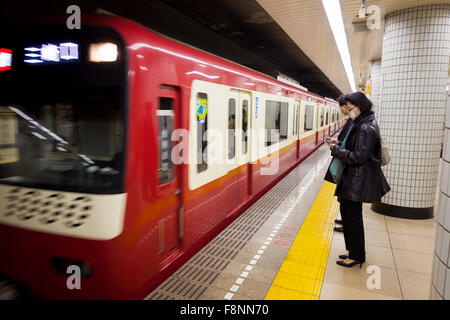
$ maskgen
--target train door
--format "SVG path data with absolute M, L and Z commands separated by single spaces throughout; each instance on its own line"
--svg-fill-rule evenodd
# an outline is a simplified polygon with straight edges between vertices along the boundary
M 179 246 L 184 234 L 183 225 L 183 215 L 181 170 L 181 166 L 176 164 L 171 157 L 172 150 L 175 146 L 175 142 L 172 142 L 171 137 L 173 131 L 181 127 L 181 122 L 179 108 L 179 92 L 175 87 L 164 86 L 159 89 L 158 108 L 156 113 L 158 128 L 158 149 L 159 153 L 158 172 L 158 186 L 157 191 L 159 200 L 163 203 L 171 204 L 161 211 L 161 218 L 158 223 L 158 251 L 162 256 L 166 256 L 177 251 L 173 251 Z
M 239 205 L 245 203 L 248 199 L 251 193 L 251 177 L 252 175 L 250 161 L 250 140 L 251 114 L 251 97 L 249 93 L 240 91 L 238 93 L 238 106 L 236 114 L 237 116 L 236 128 L 237 132 L 236 141 L 236 150 L 238 162 L 238 201 Z

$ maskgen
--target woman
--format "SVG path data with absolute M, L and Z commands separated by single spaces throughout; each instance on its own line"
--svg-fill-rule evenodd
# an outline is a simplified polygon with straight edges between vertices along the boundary
M 339 256 L 342 260 L 336 261 L 340 266 L 351 267 L 357 264 L 361 267 L 365 260 L 365 248 L 364 231 L 362 215 L 362 202 L 371 203 L 381 201 L 381 197 L 385 195 L 390 189 L 382 171 L 380 163 L 381 153 L 380 135 L 378 126 L 372 111 L 372 103 L 362 92 L 356 92 L 345 96 L 350 117 L 353 121 L 342 143 L 338 144 L 336 140 L 330 140 L 331 155 L 337 160 L 336 165 L 330 167 L 330 171 L 335 179 L 337 185 L 335 194 L 338 198 L 343 219 L 344 236 L 346 240 L 348 255 Z
M 342 143 L 342 142 L 346 135 L 348 130 L 353 122 L 351 118 L 348 118 L 337 138 L 337 140 L 333 138 L 329 137 L 325 138 L 326 142 L 329 143 L 333 141 L 338 144 Z M 340 109 L 340 112 L 344 115 L 348 116 L 347 106 L 347 102 L 344 95 L 340 95 L 337 99 Z M 329 169 L 328 169 L 324 178 L 324 180 L 332 183 L 336 183 Z M 344 217 L 343 216 L 341 211 L 341 220 L 336 219 L 335 222 L 337 224 L 343 225 L 343 221 Z M 334 231 L 339 232 L 343 232 L 343 227 L 334 226 Z M 348 250 L 347 238 L 345 239 L 346 243 L 346 250 Z

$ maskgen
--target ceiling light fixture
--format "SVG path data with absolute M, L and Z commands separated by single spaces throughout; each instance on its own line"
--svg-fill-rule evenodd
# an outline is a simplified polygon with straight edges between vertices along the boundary
M 356 91 L 355 81 L 354 77 L 353 70 L 351 63 L 351 59 L 346 36 L 342 14 L 340 5 L 339 0 L 322 0 L 323 5 L 335 40 L 344 66 L 345 71 L 347 75 L 350 86 L 352 91 Z

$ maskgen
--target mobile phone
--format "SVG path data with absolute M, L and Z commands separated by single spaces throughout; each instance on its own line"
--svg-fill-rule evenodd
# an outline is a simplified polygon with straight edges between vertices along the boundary
M 327 144 L 331 144 L 331 141 L 329 140 L 325 140 L 325 141 Z

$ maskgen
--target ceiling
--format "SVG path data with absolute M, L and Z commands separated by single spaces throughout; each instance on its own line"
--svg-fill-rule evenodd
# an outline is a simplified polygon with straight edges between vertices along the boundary
M 256 0 L 271 16 L 301 49 L 325 74 L 342 92 L 351 92 L 350 86 L 330 27 L 321 0 Z M 436 0 L 366 0 L 365 7 L 376 5 L 380 7 L 381 15 L 381 28 L 377 30 L 371 30 L 363 32 L 353 32 L 353 22 L 365 21 L 357 17 L 362 0 L 340 0 L 341 7 L 354 74 L 355 81 L 357 87 L 364 86 L 370 75 L 370 61 L 381 58 L 382 50 L 382 41 L 384 26 L 384 18 L 386 14 L 399 10 L 421 5 L 443 3 L 448 3 L 448 1 Z
M 163 34 L 227 59 L 274 77 L 281 73 L 295 79 L 311 91 L 320 95 L 335 98 L 342 92 L 326 75 L 302 50 L 269 14 L 254 0 L 126 0 L 8 0 L 0 2 L 0 22 L 8 24 L 14 23 L 27 22 L 35 18 L 51 15 L 66 15 L 66 7 L 75 4 L 80 6 L 82 15 L 86 13 L 93 12 L 100 8 L 115 14 L 129 18 Z
M 343 92 L 350 92 L 350 86 L 322 4 L 322 0 L 131 0 L 9 0 L 0 2 L 0 21 L 7 24 L 18 23 L 49 15 L 65 15 L 68 5 L 76 4 L 80 6 L 82 13 L 94 12 L 100 8 L 136 21 L 156 31 L 222 57 L 275 77 L 280 73 L 284 74 L 296 80 L 311 91 L 320 95 L 335 98 Z M 434 3 L 448 3 L 448 0 L 366 0 L 366 7 L 373 5 L 379 6 L 381 11 L 381 29 L 359 32 L 353 32 L 353 22 L 363 22 L 357 16 L 362 0 L 340 0 L 355 79 L 357 87 L 363 86 L 370 75 L 370 61 L 381 58 L 384 17 L 387 13 L 415 6 Z

